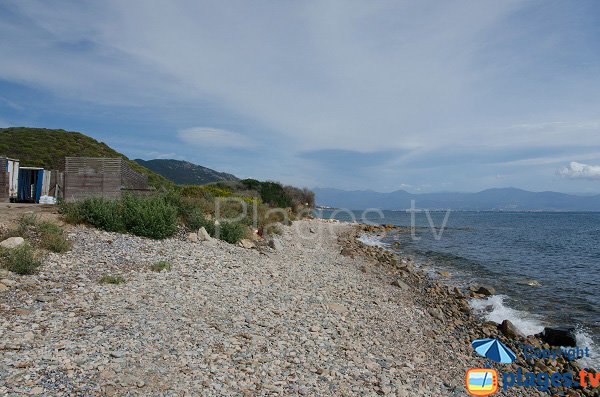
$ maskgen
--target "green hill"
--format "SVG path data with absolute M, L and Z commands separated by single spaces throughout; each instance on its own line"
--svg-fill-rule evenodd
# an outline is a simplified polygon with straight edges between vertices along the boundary
M 163 176 L 173 182 L 177 184 L 194 185 L 198 185 L 222 181 L 236 181 L 239 179 L 231 174 L 220 172 L 185 161 L 169 159 L 161 159 L 147 160 L 136 159 L 135 162 Z
M 79 132 L 71 132 L 60 129 L 54 129 L 19 127 L 12 127 L 8 128 L 0 128 L 0 155 L 19 159 L 22 166 L 36 166 L 51 170 L 56 169 L 60 170 L 64 169 L 64 157 L 121 157 L 127 160 L 132 169 L 147 175 L 151 186 L 158 188 L 162 186 L 169 186 L 173 184 L 162 176 L 136 163 L 107 145 Z

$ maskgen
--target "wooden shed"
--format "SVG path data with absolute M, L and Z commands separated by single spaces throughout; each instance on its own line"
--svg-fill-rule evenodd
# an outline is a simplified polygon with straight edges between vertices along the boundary
M 9 158 L 0 156 L 0 202 L 12 201 L 16 200 L 18 183 L 19 164 L 19 160 Z
M 63 196 L 66 201 L 74 201 L 80 199 L 91 197 L 102 197 L 112 199 L 120 198 L 124 191 L 148 191 L 148 176 L 135 171 L 130 167 L 124 159 L 118 158 L 65 157 L 65 163 Z

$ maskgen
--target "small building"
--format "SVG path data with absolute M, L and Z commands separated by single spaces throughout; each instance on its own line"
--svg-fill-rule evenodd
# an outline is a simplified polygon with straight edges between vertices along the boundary
M 123 158 L 65 157 L 64 186 L 63 192 L 65 201 L 74 201 L 80 199 L 91 197 L 100 197 L 112 199 L 120 198 L 123 192 L 129 191 L 134 192 L 149 192 L 147 176 L 133 170 Z
M 37 167 L 19 167 L 18 172 L 17 202 L 26 203 L 39 203 L 42 192 L 45 172 L 43 168 Z
M 0 202 L 16 201 L 17 195 L 18 184 L 19 164 L 19 160 L 5 157 L 0 157 Z

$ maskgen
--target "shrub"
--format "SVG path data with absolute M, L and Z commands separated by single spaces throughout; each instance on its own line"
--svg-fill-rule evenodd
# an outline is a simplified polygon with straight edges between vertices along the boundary
M 112 284 L 117 285 L 126 283 L 126 280 L 121 276 L 120 276 L 103 275 L 99 280 L 98 282 L 101 284 Z
M 240 223 L 226 222 L 222 222 L 219 227 L 219 235 L 218 237 L 222 240 L 232 244 L 238 243 L 244 236 L 246 232 L 246 227 Z
M 1 257 L 3 267 L 12 272 L 22 275 L 27 275 L 34 274 L 41 264 L 41 260 L 37 256 L 33 248 L 28 244 L 22 244 L 14 249 L 3 249 L 0 252 L 0 259 Z
M 56 224 L 48 221 L 38 223 L 37 228 L 40 234 L 40 247 L 56 253 L 61 253 L 69 251 L 71 248 L 71 243 L 65 238 L 63 229 Z
M 71 203 L 65 203 L 61 204 L 59 211 L 65 220 L 70 223 L 77 224 L 85 223 L 106 231 L 119 232 L 124 232 L 124 226 L 121 214 L 121 206 L 119 201 L 110 200 L 102 198 L 96 198 L 94 197 Z
M 202 212 L 199 208 L 195 208 L 187 218 L 184 223 L 191 230 L 195 231 L 203 227 L 204 227 L 211 236 L 214 235 L 215 227 L 213 221 L 207 220 Z
M 159 239 L 172 236 L 177 230 L 178 207 L 176 206 L 178 195 L 165 194 L 148 197 L 141 197 L 133 195 L 127 195 L 119 200 L 109 200 L 101 198 L 90 198 L 72 203 L 62 204 L 60 211 L 66 221 L 73 223 L 84 223 L 110 232 L 128 232 L 135 235 Z
M 200 188 L 214 197 L 229 197 L 232 195 L 232 191 L 228 188 L 214 185 L 202 185 Z
M 160 272 L 164 270 L 169 271 L 170 271 L 172 267 L 170 263 L 165 261 L 160 261 L 155 263 L 150 266 L 150 269 L 155 272 Z
M 122 201 L 123 209 L 123 222 L 127 231 L 135 235 L 159 239 L 163 239 L 172 236 L 177 230 L 177 209 L 163 198 L 159 196 L 145 197 L 140 197 L 129 195 L 124 197 Z
M 28 233 L 38 222 L 38 217 L 34 214 L 24 214 L 19 217 L 17 229 L 17 234 L 22 237 L 25 237 Z

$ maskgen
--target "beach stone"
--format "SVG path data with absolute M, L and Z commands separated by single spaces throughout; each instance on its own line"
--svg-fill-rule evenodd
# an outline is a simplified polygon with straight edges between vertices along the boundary
M 514 324 L 507 319 L 506 319 L 501 323 L 500 328 L 501 332 L 506 336 L 513 339 L 519 336 L 522 336 L 515 326 L 514 325 Z
M 9 290 L 9 287 L 2 283 L 0 283 L 0 292 L 6 291 Z
M 24 239 L 21 237 L 10 237 L 0 242 L 0 247 L 10 249 L 12 249 L 24 244 Z
M 441 321 L 444 321 L 444 316 L 441 310 L 437 308 L 432 308 L 428 310 L 428 311 L 431 316 Z
M 348 309 L 344 306 L 340 304 L 334 303 L 330 303 L 327 305 L 329 309 L 335 312 L 340 314 L 344 314 L 348 312 Z
M 283 250 L 283 245 L 279 238 L 274 237 L 269 240 L 269 247 L 275 250 Z
M 195 233 L 189 233 L 187 236 L 187 240 L 191 242 L 198 242 L 199 240 L 198 235 Z
M 250 249 L 255 248 L 255 244 L 250 240 L 246 239 L 243 239 L 239 241 L 238 245 L 243 248 Z
M 1 279 L 0 282 L 1 283 L 8 287 L 14 287 L 18 285 L 18 282 L 10 279 L 8 279 L 4 278 L 6 279 Z
M 542 340 L 546 343 L 551 346 L 558 346 L 573 347 L 577 346 L 575 331 L 575 327 L 545 327 L 541 335 Z
M 391 285 L 400 288 L 401 290 L 405 290 L 409 289 L 409 287 L 405 282 L 398 278 L 395 278 L 391 283 Z
M 198 230 L 197 235 L 199 240 L 202 241 L 210 241 L 212 238 L 209 233 L 208 233 L 204 227 L 202 227 Z

